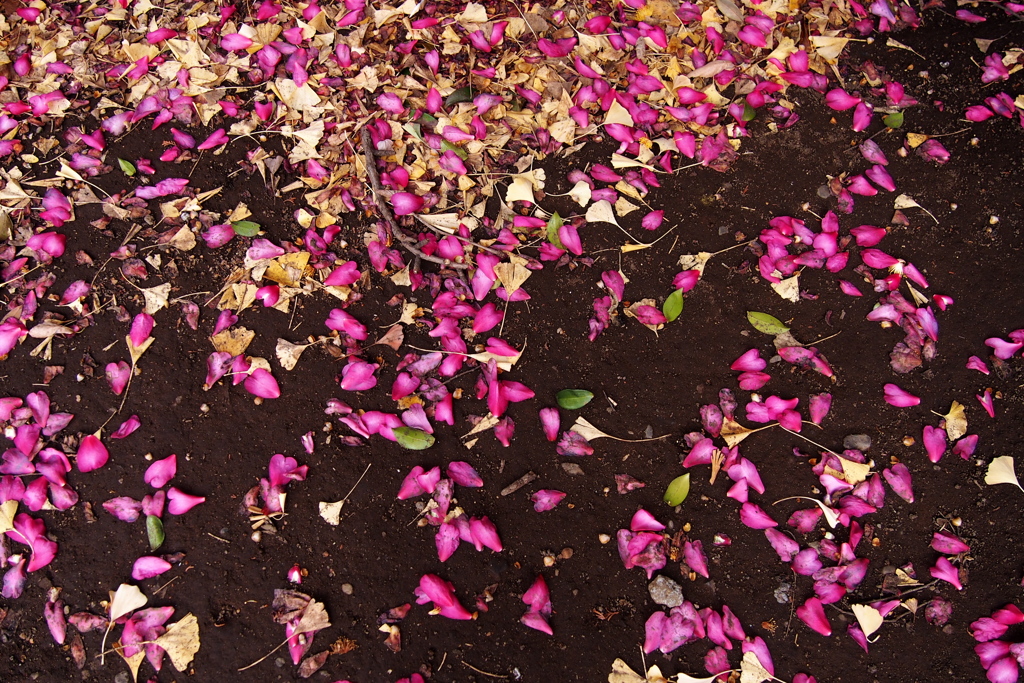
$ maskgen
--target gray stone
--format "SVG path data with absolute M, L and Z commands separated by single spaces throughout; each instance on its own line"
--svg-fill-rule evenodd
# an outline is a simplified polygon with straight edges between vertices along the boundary
M 870 449 L 872 442 L 871 437 L 865 434 L 852 434 L 845 437 L 844 436 L 843 445 L 845 449 L 851 449 L 855 450 L 866 451 Z
M 685 600 L 682 588 L 678 583 L 668 577 L 663 575 L 659 575 L 649 584 L 648 588 L 651 598 L 655 603 L 666 607 L 671 608 L 681 605 Z

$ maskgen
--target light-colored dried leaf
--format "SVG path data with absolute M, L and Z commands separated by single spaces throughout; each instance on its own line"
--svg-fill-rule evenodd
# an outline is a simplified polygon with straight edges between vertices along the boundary
M 741 662 L 741 668 L 740 683 L 761 683 L 764 681 L 770 681 L 774 678 L 761 664 L 754 653 L 755 652 L 749 651 L 743 654 Z
M 606 437 L 610 437 L 610 435 L 598 429 L 583 417 L 578 417 L 570 429 L 579 434 L 589 441 L 599 438 Z
M 110 596 L 109 617 L 110 621 L 114 621 L 127 614 L 146 605 L 148 601 L 148 599 L 137 586 L 129 584 L 121 584 L 118 588 L 116 592 L 111 592 Z
M 284 339 L 278 338 L 275 350 L 276 357 L 283 368 L 290 371 L 295 367 L 302 353 L 308 346 L 304 344 L 295 344 Z
M 799 272 L 790 277 L 784 279 L 777 283 L 771 283 L 772 289 L 782 298 L 795 303 L 799 301 Z
M 156 644 L 167 652 L 172 664 L 178 672 L 184 672 L 200 648 L 200 638 L 198 620 L 192 613 L 188 613 L 180 620 L 170 625 L 165 633 L 156 639 Z
M 852 604 L 851 608 L 865 637 L 869 637 L 879 629 L 885 620 L 879 611 L 870 605 L 856 604 Z
M 327 523 L 333 526 L 339 525 L 340 521 L 340 514 L 346 501 L 344 499 L 336 502 L 319 502 L 319 514 Z
M 986 485 L 1007 484 L 1013 484 L 1024 491 L 1024 487 L 1021 487 L 1015 471 L 1013 456 L 1001 456 L 992 460 L 987 469 L 985 480 Z
M 13 520 L 16 514 L 18 508 L 19 502 L 12 499 L 0 504 L 0 536 L 13 529 Z
M 301 618 L 294 630 L 295 634 L 317 631 L 330 627 L 330 623 L 324 604 L 312 599 L 305 609 Z
M 284 286 L 291 287 L 297 286 L 301 280 L 310 257 L 309 252 L 301 251 L 282 255 L 270 261 L 263 276 L 265 278 Z
M 585 216 L 587 221 L 591 223 L 596 222 L 604 222 L 619 225 L 618 223 L 611 203 L 606 200 L 599 200 L 589 207 Z
M 171 290 L 171 283 L 165 283 L 160 285 L 148 288 L 141 289 L 146 301 L 145 312 L 149 315 L 153 315 L 160 310 L 168 306 L 168 301 Z
M 966 418 L 964 406 L 958 402 L 954 400 L 948 413 L 943 416 L 945 420 L 945 427 L 949 441 L 954 442 L 966 434 L 967 430 L 968 422 Z
M 518 290 L 522 285 L 530 276 L 532 272 L 524 266 L 518 263 L 509 263 L 503 262 L 494 266 L 494 271 L 498 279 L 502 284 L 509 295 Z
M 734 447 L 755 431 L 745 427 L 734 420 L 727 418 L 724 419 L 720 434 L 730 448 Z
M 709 252 L 700 252 L 696 254 L 685 254 L 680 257 L 678 263 L 682 270 L 697 270 L 702 276 L 707 263 L 713 254 Z

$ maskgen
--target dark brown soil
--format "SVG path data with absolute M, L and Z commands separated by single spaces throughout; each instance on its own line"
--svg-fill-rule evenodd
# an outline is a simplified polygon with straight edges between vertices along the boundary
M 312 653 L 345 636 L 357 649 L 331 658 L 313 680 L 392 681 L 420 670 L 436 681 L 603 681 L 618 656 L 640 671 L 644 624 L 654 609 L 642 569 L 625 570 L 613 542 L 602 545 L 641 507 L 705 545 L 712 578 L 691 580 L 676 561 L 660 572 L 682 582 L 686 597 L 699 607 L 731 607 L 749 634 L 764 637 L 784 682 L 804 671 L 823 681 L 984 680 L 967 625 L 1021 595 L 1022 564 L 1016 546 L 1024 507 L 1019 489 L 982 482 L 990 459 L 1020 452 L 1024 408 L 1019 357 L 989 377 L 964 368 L 969 355 L 989 356 L 983 340 L 1022 327 L 1022 127 L 1008 118 L 965 123 L 963 109 L 995 93 L 979 81 L 977 37 L 1000 37 L 999 50 L 1020 46 L 1020 23 L 996 18 L 974 27 L 933 11 L 922 28 L 895 36 L 916 52 L 883 46 L 884 39 L 854 47 L 843 75 L 854 81 L 865 58 L 895 73 L 922 105 L 908 110 L 903 131 L 877 134 L 899 189 L 935 215 L 907 209 L 910 226 L 895 226 L 879 248 L 915 264 L 954 305 L 939 314 L 938 356 L 919 371 L 896 376 L 888 355 L 902 333 L 864 320 L 877 299 L 840 294 L 837 277 L 868 289 L 851 265 L 838 275 L 806 268 L 800 287 L 813 297 L 792 304 L 779 298 L 757 274 L 756 256 L 741 247 L 712 259 L 679 318 L 656 334 L 629 319 L 588 343 L 588 322 L 601 271 L 622 267 L 628 301 L 667 296 L 680 254 L 720 250 L 757 236 L 774 215 L 796 215 L 812 224 L 836 203 L 817 194 L 830 177 L 867 168 L 854 144 L 880 129 L 851 134 L 848 112 L 831 112 L 814 93 L 798 95 L 799 124 L 771 135 L 756 120 L 739 159 L 726 174 L 699 167 L 665 177 L 646 199 L 675 231 L 652 248 L 619 256 L 624 235 L 608 224 L 592 224 L 581 231 L 592 266 L 545 267 L 527 281 L 532 300 L 510 305 L 502 337 L 527 351 L 508 377 L 533 388 L 537 398 L 508 408 L 517 430 L 508 449 L 487 433 L 468 451 L 459 438 L 487 407 L 473 397 L 476 373 L 460 376 L 455 428 L 442 426 L 432 449 L 414 453 L 378 437 L 355 449 L 336 445 L 346 429 L 323 412 L 328 398 L 339 397 L 358 408 L 394 410 L 387 392 L 403 353 L 375 346 L 381 384 L 375 391 L 345 396 L 335 380 L 343 365 L 318 348 L 309 348 L 291 373 L 274 366 L 283 396 L 257 405 L 248 393 L 223 383 L 202 391 L 216 309 L 204 306 L 198 332 L 164 310 L 119 418 L 137 414 L 143 426 L 124 441 L 109 441 L 110 464 L 71 482 L 96 513 L 89 522 L 81 504 L 64 513 L 40 513 L 61 548 L 53 564 L 31 575 L 23 597 L 2 604 L 0 680 L 11 681 L 117 680 L 125 665 L 113 654 L 101 666 L 99 633 L 83 636 L 89 660 L 82 672 L 48 634 L 41 610 L 49 586 L 59 586 L 70 611 L 104 612 L 99 602 L 129 577 L 134 559 L 149 552 L 144 525 L 120 523 L 99 506 L 113 496 L 143 497 L 146 458 L 179 454 L 176 485 L 207 500 L 184 516 L 166 516 L 166 552 L 183 552 L 186 559 L 168 574 L 139 583 L 154 603 L 198 616 L 203 644 L 187 674 L 143 667 L 140 675 L 158 680 L 290 681 L 298 678 L 284 648 L 245 673 L 237 670 L 265 655 L 285 638 L 269 607 L 294 563 L 306 570 L 300 589 L 326 604 L 333 626 L 315 637 Z M 749 327 L 746 311 L 763 311 L 789 322 L 801 342 L 838 335 L 818 345 L 835 370 L 835 380 L 780 364 L 761 394 L 788 397 L 831 391 L 834 407 L 821 428 L 804 434 L 835 450 L 849 434 L 869 434 L 876 469 L 904 461 L 914 476 L 916 502 L 908 505 L 889 492 L 884 508 L 860 521 L 874 526 L 857 553 L 871 560 L 867 578 L 849 598 L 826 610 L 835 631 L 828 639 L 810 631 L 774 593 L 790 583 L 797 606 L 813 594 L 811 582 L 782 564 L 761 533 L 741 525 L 724 476 L 710 486 L 706 467 L 694 469 L 690 497 L 675 511 L 660 500 L 668 482 L 679 475 L 684 434 L 700 429 L 699 409 L 737 381 L 728 364 L 750 347 L 772 357 L 771 339 Z M 125 356 L 117 346 L 129 327 L 107 311 L 84 333 L 54 343 L 50 362 L 28 357 L 28 343 L 11 354 L 2 367 L 3 396 L 45 389 L 58 409 L 76 414 L 66 433 L 94 431 L 119 404 L 102 376 L 102 366 Z M 963 592 L 944 582 L 915 595 L 921 606 L 938 594 L 954 603 L 948 626 L 936 627 L 906 610 L 863 652 L 846 634 L 849 604 L 880 598 L 884 572 L 911 563 L 923 583 L 939 555 L 928 546 L 933 533 L 954 517 L 963 521 L 957 531 L 970 546 Z M 467 459 L 485 479 L 483 489 L 457 489 L 458 502 L 468 513 L 493 519 L 505 545 L 501 554 L 461 547 L 445 564 L 437 560 L 432 529 L 417 527 L 415 501 L 396 501 L 398 487 L 411 467 L 443 465 Z M 777 429 L 751 435 L 740 448 L 758 467 L 767 491 L 751 498 L 780 521 L 804 504 L 782 498 L 815 495 L 816 478 L 794 448 L 813 454 L 814 447 Z M 290 204 L 269 194 L 258 174 L 234 173 L 245 150 L 239 141 L 224 156 L 205 156 L 190 175 L 195 188 L 225 187 L 214 208 L 229 209 L 242 198 L 273 240 L 300 238 Z M 536 412 L 564 388 L 586 388 L 597 398 L 578 413 L 608 433 L 630 439 L 669 434 L 664 440 L 641 443 L 596 440 L 594 456 L 560 458 L 541 432 Z M 178 267 L 137 284 L 173 283 L 173 295 L 204 303 L 218 290 L 244 253 L 244 238 L 221 249 L 162 254 Z M 415 604 L 400 625 L 403 649 L 393 654 L 378 629 L 378 615 L 414 599 L 413 590 L 426 572 L 451 580 L 467 608 L 486 591 L 494 598 L 473 622 L 451 621 Z M 309 466 L 309 477 L 289 487 L 286 517 L 256 543 L 241 501 L 278 452 Z M 291 315 L 250 307 L 239 322 L 258 333 L 249 354 L 273 359 L 276 340 L 321 335 L 331 301 L 310 297 Z M 966 405 L 970 432 L 980 434 L 979 451 L 967 462 L 949 454 L 934 466 L 925 456 L 920 431 L 955 399 Z M 96 267 L 76 266 L 71 255 L 83 249 L 100 265 L 122 240 L 89 227 L 99 208 L 80 207 L 53 291 L 96 273 Z M 386 302 L 401 291 L 423 307 L 431 300 L 375 275 L 350 311 L 378 335 L 399 316 Z M 551 589 L 553 637 L 521 626 L 522 594 L 540 574 Z M 859 224 L 889 225 L 895 193 L 857 198 L 854 215 L 839 215 L 842 235 Z M 547 164 L 548 194 L 567 192 L 566 170 L 606 160 L 608 149 L 599 145 Z M 941 136 L 952 157 L 945 166 L 897 152 L 908 130 Z M 646 656 L 663 671 L 703 676 L 703 639 L 671 653 Z M 141 296 L 108 266 L 96 281 L 130 311 L 141 310 Z M 142 129 L 111 145 L 107 158 L 150 156 L 156 138 Z M 369 464 L 373 465 L 344 507 L 339 527 L 324 524 L 317 503 L 342 499 Z M 882 402 L 882 385 L 890 381 L 923 398 L 920 407 L 899 409 Z M 569 494 L 554 511 L 537 514 L 528 498 L 541 487 Z M 989 386 L 997 393 L 996 418 L 990 420 L 973 397 Z M 619 496 L 613 476 L 630 474 L 647 487 Z M 499 495 L 503 488 L 531 470 L 539 478 L 510 496 Z M 433 349 L 425 329 L 408 327 L 406 344 Z M 357 246 L 368 221 L 351 221 L 343 236 Z M 63 365 L 64 373 L 42 388 L 43 365 Z M 573 205 L 551 196 L 544 205 L 571 215 Z M 299 438 L 311 430 L 317 448 L 305 455 Z M 111 192 L 124 180 L 111 174 L 96 181 Z M 80 376 L 89 357 L 99 365 L 94 377 Z M 716 533 L 731 536 L 731 546 L 712 546 Z M 366 263 L 361 248 L 341 255 Z M 1019 95 L 1020 73 L 1005 88 Z M 637 235 L 639 217 L 622 225 Z M 546 567 L 544 557 L 572 553 Z M 563 428 L 576 417 L 563 410 Z M 800 541 L 819 540 L 820 528 Z

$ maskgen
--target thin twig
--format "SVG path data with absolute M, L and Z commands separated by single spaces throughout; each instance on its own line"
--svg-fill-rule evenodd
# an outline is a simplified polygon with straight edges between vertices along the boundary
M 361 133 L 361 139 L 367 174 L 378 211 L 401 246 L 417 258 L 458 270 L 468 270 L 470 265 L 462 263 L 455 263 L 445 259 L 423 253 L 412 238 L 406 234 L 398 224 L 382 195 L 383 189 L 377 170 L 372 141 L 368 128 L 364 127 Z
M 507 675 L 494 674 L 480 669 L 468 663 L 469 662 L 462 661 L 463 664 L 476 672 L 486 676 L 494 678 L 507 679 L 510 677 Z

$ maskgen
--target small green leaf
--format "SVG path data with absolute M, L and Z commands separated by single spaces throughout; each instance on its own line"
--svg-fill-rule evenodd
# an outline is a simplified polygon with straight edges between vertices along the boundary
M 466 150 L 447 141 L 442 141 L 441 146 L 441 151 L 452 151 L 464 161 L 468 159 L 469 154 Z
M 151 551 L 155 551 L 163 545 L 165 538 L 164 530 L 161 518 L 153 515 L 148 515 L 146 519 L 146 526 L 148 539 Z
M 423 141 L 420 123 L 410 122 L 403 125 L 403 129 L 410 134 L 417 138 L 418 140 Z
M 445 100 L 445 107 L 450 107 L 455 104 L 472 101 L 473 97 L 472 87 L 467 86 L 453 91 Z
M 250 237 L 256 236 L 260 230 L 260 224 L 246 220 L 231 222 L 231 224 L 235 233 L 241 236 Z
M 559 228 L 564 224 L 563 220 L 556 211 L 547 222 L 547 238 L 550 243 L 561 250 L 565 250 L 564 244 L 562 244 L 558 235 Z
M 118 162 L 121 170 L 128 176 L 130 177 L 134 176 L 137 172 L 136 168 L 133 164 L 128 161 L 124 159 L 118 158 Z
M 662 311 L 666 318 L 667 322 L 671 322 L 678 318 L 684 307 L 684 301 L 683 294 L 684 292 L 681 288 L 671 293 L 666 299 L 662 307 Z
M 404 448 L 411 450 L 423 450 L 432 446 L 435 442 L 435 437 L 421 430 L 408 427 L 401 427 L 392 429 L 398 444 Z
M 775 317 L 765 313 L 748 311 L 747 314 L 748 321 L 752 324 L 754 328 L 766 334 L 775 336 L 787 332 L 790 328 L 785 325 Z
M 742 121 L 747 122 L 752 121 L 756 115 L 756 111 L 750 104 L 745 102 L 744 105 L 744 109 L 741 118 Z
M 677 506 L 684 502 L 689 493 L 690 487 L 690 474 L 686 473 L 673 480 L 668 486 L 664 495 L 664 501 L 671 506 Z
M 589 391 L 580 389 L 566 389 L 559 391 L 556 395 L 556 401 L 561 408 L 569 410 L 576 410 L 588 404 L 594 397 L 593 393 Z
M 901 127 L 904 122 L 904 115 L 903 111 L 898 111 L 888 115 L 883 118 L 883 122 L 889 129 L 896 129 Z

